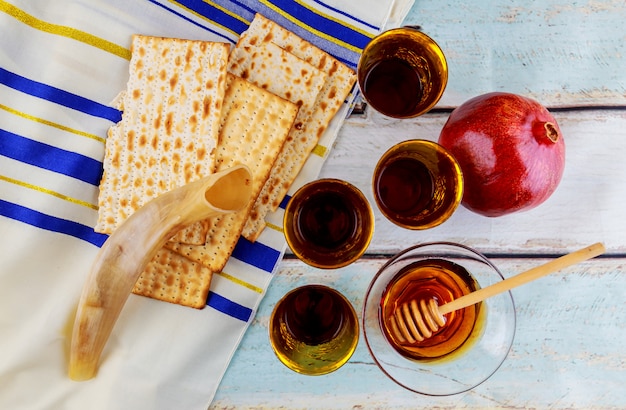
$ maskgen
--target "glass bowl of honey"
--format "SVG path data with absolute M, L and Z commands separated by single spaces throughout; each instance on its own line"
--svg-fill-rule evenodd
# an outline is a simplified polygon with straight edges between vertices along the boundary
M 440 306 L 464 295 L 503 280 L 502 274 L 485 256 L 469 247 L 454 243 L 439 242 L 416 245 L 400 252 L 383 265 L 371 282 L 366 294 L 363 310 L 363 328 L 366 344 L 375 362 L 384 373 L 394 381 L 408 390 L 427 395 L 442 396 L 457 394 L 473 389 L 493 375 L 505 360 L 513 343 L 516 323 L 515 306 L 510 292 L 505 292 L 473 305 L 446 314 L 444 324 L 430 334 L 420 337 L 415 320 L 429 320 L 426 314 L 419 315 L 415 310 L 420 303 L 434 300 Z

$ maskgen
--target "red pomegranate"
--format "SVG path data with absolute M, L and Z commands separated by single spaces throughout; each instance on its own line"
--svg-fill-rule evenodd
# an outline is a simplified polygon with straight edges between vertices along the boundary
M 462 104 L 451 113 L 439 136 L 439 144 L 448 149 L 458 161 L 464 176 L 464 188 L 463 205 L 473 211 L 486 216 L 494 217 L 534 208 L 548 199 L 557 187 L 563 174 L 565 162 L 565 144 L 557 122 L 544 106 L 532 99 L 511 93 L 494 92 L 475 97 Z

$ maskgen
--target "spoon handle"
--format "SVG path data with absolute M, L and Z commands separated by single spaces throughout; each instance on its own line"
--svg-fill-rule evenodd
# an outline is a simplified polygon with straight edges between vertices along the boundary
M 601 243 L 594 244 L 552 260 L 546 263 L 489 286 L 463 296 L 443 305 L 439 306 L 439 312 L 443 315 L 475 304 L 497 294 L 507 291 L 554 272 L 600 255 L 605 252 L 605 246 Z

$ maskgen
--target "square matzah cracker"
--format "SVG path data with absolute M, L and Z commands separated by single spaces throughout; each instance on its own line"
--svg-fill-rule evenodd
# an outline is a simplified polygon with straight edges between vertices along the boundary
M 210 269 L 179 254 L 163 247 L 146 267 L 134 286 L 133 293 L 172 303 L 201 309 L 205 306 L 212 276 Z
M 105 150 L 104 171 L 100 186 L 98 223 L 95 229 L 99 232 L 110 233 L 135 211 L 148 201 L 165 192 L 212 173 L 215 168 L 215 150 L 217 143 L 221 103 L 223 97 L 229 46 L 223 43 L 163 38 L 134 35 L 132 41 L 128 84 L 120 102 L 123 111 L 122 120 L 110 129 Z M 198 235 L 203 240 L 206 228 Z M 195 225 L 202 230 L 202 224 Z
M 264 227 L 265 216 L 279 203 L 296 176 L 321 135 L 317 135 L 317 130 L 310 128 L 316 102 L 329 76 L 310 64 L 272 43 L 268 42 L 250 46 L 237 45 L 230 53 L 228 71 L 244 78 L 274 93 L 299 105 L 300 109 L 294 125 L 268 180 L 256 201 L 248 223 L 256 224 L 259 220 Z
M 258 218 L 250 218 L 243 231 L 243 236 L 252 241 L 256 240 L 265 226 L 265 215 L 276 210 L 286 194 L 291 184 L 303 166 L 309 154 L 325 131 L 332 119 L 338 111 L 350 93 L 356 82 L 356 73 L 351 69 L 317 47 L 261 15 L 257 14 L 249 27 L 240 38 L 237 44 L 239 48 L 272 43 L 314 66 L 328 75 L 323 87 L 316 100 L 305 128 L 301 130 L 298 139 L 302 141 L 301 156 L 292 158 L 287 156 L 279 158 L 275 167 L 280 168 L 287 167 L 289 176 L 273 189 L 271 176 L 259 198 L 268 201 L 264 204 L 257 200 Z M 288 165 L 281 162 L 287 161 Z
M 268 177 L 272 167 L 284 144 L 298 111 L 298 106 L 240 78 L 229 74 L 227 78 L 227 85 L 223 103 L 219 139 L 216 156 L 217 171 L 241 164 L 247 165 L 253 176 L 252 198 L 256 198 Z M 170 242 L 165 246 L 175 252 L 207 267 L 209 272 L 218 272 L 222 270 L 236 244 L 254 202 L 252 199 L 248 206 L 238 212 L 207 219 L 210 227 L 205 245 L 187 245 Z M 208 291 L 211 275 L 206 275 L 198 281 Z M 151 269 L 157 268 L 158 262 L 152 261 Z M 143 272 L 142 276 L 149 276 L 150 272 Z M 162 271 L 167 271 L 163 266 Z

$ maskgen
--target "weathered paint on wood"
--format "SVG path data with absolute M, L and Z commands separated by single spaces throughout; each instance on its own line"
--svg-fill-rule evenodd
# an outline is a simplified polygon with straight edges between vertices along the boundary
M 449 397 L 430 397 L 409 392 L 387 379 L 373 362 L 362 337 L 352 359 L 337 371 L 328 375 L 315 377 L 296 374 L 282 365 L 274 355 L 269 344 L 267 327 L 272 308 L 285 292 L 297 286 L 312 283 L 328 284 L 342 292 L 349 298 L 361 316 L 363 296 L 372 277 L 385 259 L 365 259 L 343 269 L 327 271 L 306 267 L 294 259 L 284 261 L 240 346 L 217 392 L 212 408 L 316 408 L 320 409 L 375 408 L 626 408 L 626 396 L 622 387 L 626 385 L 626 349 L 622 348 L 626 337 L 626 277 L 623 273 L 626 259 L 604 259 L 586 262 L 540 279 L 512 291 L 517 310 L 517 328 L 512 350 L 503 365 L 491 379 L 469 392 Z M 493 258 L 493 263 L 508 277 L 542 263 L 543 259 L 508 259 Z
M 447 57 L 450 71 L 449 85 L 440 103 L 439 107 L 453 107 L 475 95 L 492 91 L 508 91 L 530 96 L 549 106 L 626 106 L 626 83 L 623 78 L 626 65 L 626 32 L 622 24 L 626 16 L 626 6 L 622 0 L 563 0 L 512 2 L 492 0 L 468 2 L 428 0 L 417 0 L 404 24 L 418 24 L 439 43 Z
M 468 3 L 417 0 L 404 24 L 418 24 L 444 48 L 450 67 L 450 81 L 438 108 L 453 108 L 475 95 L 493 91 L 507 91 L 530 96 L 551 108 L 562 129 L 568 149 L 564 178 L 552 198 L 534 210 L 495 219 L 479 216 L 461 207 L 444 225 L 427 231 L 404 231 L 384 219 L 376 208 L 376 231 L 367 255 L 349 267 L 328 271 L 311 268 L 288 256 L 279 269 L 217 392 L 211 408 L 307 408 L 330 409 L 361 408 L 626 408 L 626 304 L 626 207 L 626 163 L 622 160 L 626 147 L 626 5 L 622 0 L 592 1 L 553 0 L 510 3 L 492 0 Z M 390 255 L 413 244 L 441 240 L 460 242 L 487 253 L 506 277 L 544 262 L 543 255 L 559 255 L 600 240 L 606 244 L 609 255 L 559 272 L 513 291 L 517 312 L 517 331 L 513 347 L 503 366 L 489 381 L 464 394 L 439 398 L 410 393 L 386 378 L 373 362 L 362 339 L 350 362 L 332 374 L 316 377 L 297 375 L 278 362 L 269 346 L 267 322 L 276 301 L 295 286 L 323 282 L 343 292 L 360 312 L 368 282 Z M 412 120 L 393 120 L 372 112 L 349 118 L 341 131 L 320 176 L 346 179 L 358 186 L 372 202 L 371 174 L 378 157 L 394 143 L 411 138 L 436 139 L 449 113 L 440 110 Z
M 412 243 L 437 240 L 461 241 L 489 253 L 547 253 L 585 246 L 589 243 L 602 240 L 612 254 L 626 254 L 626 182 L 626 164 L 622 157 L 626 147 L 626 110 L 597 110 L 591 111 L 557 111 L 554 115 L 562 130 L 566 145 L 566 165 L 564 175 L 555 193 L 545 202 L 532 210 L 497 218 L 484 217 L 460 207 L 450 219 L 438 227 L 424 231 L 412 231 L 400 229 L 382 217 L 375 205 L 376 224 L 374 237 L 368 253 L 393 253 Z M 428 114 L 413 120 L 393 120 L 371 112 L 365 117 L 351 117 L 342 129 L 321 173 L 321 177 L 341 177 L 358 186 L 374 205 L 371 181 L 374 166 L 383 152 L 394 144 L 407 139 L 420 138 L 436 141 L 449 114 Z

